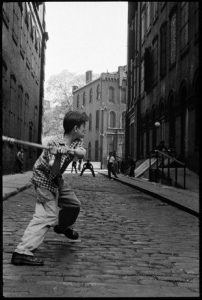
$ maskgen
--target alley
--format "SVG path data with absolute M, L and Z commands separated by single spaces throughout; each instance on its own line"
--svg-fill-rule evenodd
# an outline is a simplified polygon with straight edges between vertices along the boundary
M 199 296 L 199 229 L 198 218 L 141 192 L 98 174 L 95 178 L 90 174 L 85 174 L 81 177 L 76 174 L 67 174 L 66 179 L 74 190 L 82 204 L 81 211 L 75 226 L 80 235 L 80 242 L 68 242 L 64 236 L 57 235 L 50 229 L 43 243 L 36 253 L 37 257 L 43 258 L 46 264 L 42 267 L 14 266 L 10 264 L 11 255 L 33 213 L 35 202 L 34 192 L 32 188 L 23 191 L 3 202 L 3 296 L 8 297 L 99 297 L 154 297 L 165 296 L 170 297 Z

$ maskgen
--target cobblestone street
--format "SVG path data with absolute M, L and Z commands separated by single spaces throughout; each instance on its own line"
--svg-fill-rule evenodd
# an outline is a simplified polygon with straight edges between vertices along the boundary
M 94 178 L 91 174 L 85 174 L 81 177 L 76 174 L 69 174 L 65 177 L 69 182 L 71 187 L 75 189 L 76 194 L 82 205 L 80 213 L 74 228 L 79 231 L 81 242 L 68 242 L 64 236 L 58 235 L 50 229 L 43 243 L 36 252 L 36 256 L 44 259 L 44 266 L 16 266 L 9 264 L 12 254 L 34 212 L 35 196 L 33 188 L 27 189 L 8 199 L 3 202 L 3 297 L 140 297 L 190 297 L 199 296 L 199 226 L 198 218 L 175 207 L 166 204 L 133 188 L 99 175 Z

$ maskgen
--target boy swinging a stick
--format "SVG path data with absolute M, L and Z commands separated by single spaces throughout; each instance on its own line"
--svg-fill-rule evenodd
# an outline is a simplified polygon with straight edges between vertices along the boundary
M 67 209 L 61 209 L 57 206 L 63 207 L 58 203 L 60 193 L 64 187 L 64 181 L 62 177 L 62 174 L 74 157 L 83 158 L 87 151 L 82 147 L 82 143 L 85 133 L 85 124 L 88 119 L 87 114 L 74 111 L 70 111 L 66 113 L 63 121 L 64 135 L 61 140 L 57 139 L 48 144 L 50 150 L 45 149 L 34 164 L 33 171 L 33 175 L 31 180 L 36 192 L 36 201 L 35 212 L 32 219 L 28 225 L 20 242 L 13 253 L 11 263 L 15 265 L 42 265 L 45 263 L 40 259 L 36 258 L 33 253 L 39 246 L 43 242 L 45 235 L 49 228 L 53 226 L 56 233 L 64 235 L 73 240 L 78 239 L 79 235 L 72 227 L 76 220 L 80 209 L 80 203 L 73 191 L 66 187 L 62 197 L 65 197 L 68 203 Z M 67 197 L 63 195 L 66 193 Z

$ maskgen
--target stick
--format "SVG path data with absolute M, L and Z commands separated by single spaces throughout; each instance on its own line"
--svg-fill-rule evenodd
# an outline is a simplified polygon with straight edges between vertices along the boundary
M 2 136 L 2 140 L 6 142 L 19 144 L 32 147 L 44 149 L 50 150 L 50 148 L 46 146 L 39 144 L 25 141 L 16 139 L 15 138 L 11 138 L 6 136 Z

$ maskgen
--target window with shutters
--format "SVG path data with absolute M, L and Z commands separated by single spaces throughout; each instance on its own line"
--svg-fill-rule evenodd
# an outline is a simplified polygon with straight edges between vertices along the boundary
M 95 161 L 98 161 L 99 157 L 99 143 L 97 139 L 95 142 Z
M 100 100 L 100 84 L 97 85 L 96 94 L 96 99 L 99 100 Z
M 114 88 L 113 87 L 109 87 L 109 102 L 113 102 L 114 104 L 115 100 L 114 93 Z
M 79 93 L 77 96 L 77 108 L 79 108 Z
M 99 110 L 96 110 L 96 130 L 100 129 L 99 128 Z
M 153 14 L 152 12 L 153 17 L 153 21 L 154 23 L 157 19 L 158 15 L 158 3 L 160 2 L 153 2 Z
M 89 142 L 88 145 L 88 159 L 91 160 L 91 142 Z
M 19 37 L 19 17 L 18 10 L 19 8 L 17 2 L 13 2 L 13 24 L 12 35 L 13 39 L 17 46 L 18 43 Z
M 8 29 L 9 26 L 9 14 L 11 3 L 9 2 L 3 2 L 2 10 L 2 14 L 4 23 Z
M 93 91 L 91 87 L 89 94 L 89 103 L 92 103 L 93 97 Z
M 90 112 L 89 119 L 89 131 L 93 130 L 92 129 L 92 114 Z
M 126 112 L 122 112 L 122 118 L 121 125 L 122 123 L 122 128 L 125 129 L 125 124 Z
M 110 118 L 110 123 L 109 121 L 110 126 L 109 127 L 111 128 L 115 128 L 116 126 L 116 115 L 114 111 L 111 111 L 109 116 Z
M 145 31 L 146 25 L 146 12 L 144 8 L 141 13 L 141 41 L 142 45 L 145 39 L 145 33 L 146 29 Z
M 22 110 L 23 94 L 23 89 L 22 85 L 19 85 L 18 88 L 17 106 L 17 127 L 18 131 L 17 136 L 20 140 L 21 137 L 21 133 L 22 121 Z
M 86 102 L 86 93 L 84 91 L 83 96 L 83 106 L 85 106 Z
M 151 2 L 146 2 L 146 31 L 147 33 L 150 29 L 151 25 Z
M 164 23 L 161 28 L 160 31 L 160 74 L 161 78 L 165 76 L 166 74 L 166 69 L 167 51 L 166 53 L 167 47 L 167 25 L 168 24 Z
M 127 89 L 123 88 L 121 90 L 121 101 L 122 103 L 126 103 L 126 90 Z
M 176 31 L 177 30 L 176 25 L 176 19 L 177 17 L 176 12 L 174 12 L 171 17 L 170 20 L 170 40 L 169 38 L 170 42 L 170 56 L 169 54 L 170 60 L 170 66 L 172 66 L 176 61 Z
M 153 83 L 155 84 L 158 79 L 158 37 L 155 37 L 154 41 L 153 39 Z
M 144 88 L 146 93 L 149 93 L 152 86 L 153 69 L 152 54 L 151 47 L 147 47 L 149 48 L 145 48 L 144 59 L 144 75 L 145 73 Z
M 145 93 L 144 92 L 144 60 L 142 60 L 141 63 L 141 83 L 140 81 L 141 87 L 141 94 Z
M 180 31 L 180 35 L 181 41 L 180 46 L 181 44 L 181 50 L 185 50 L 184 49 L 188 44 L 188 27 L 189 9 L 189 2 L 181 2 L 181 6 L 180 10 L 181 14 Z

